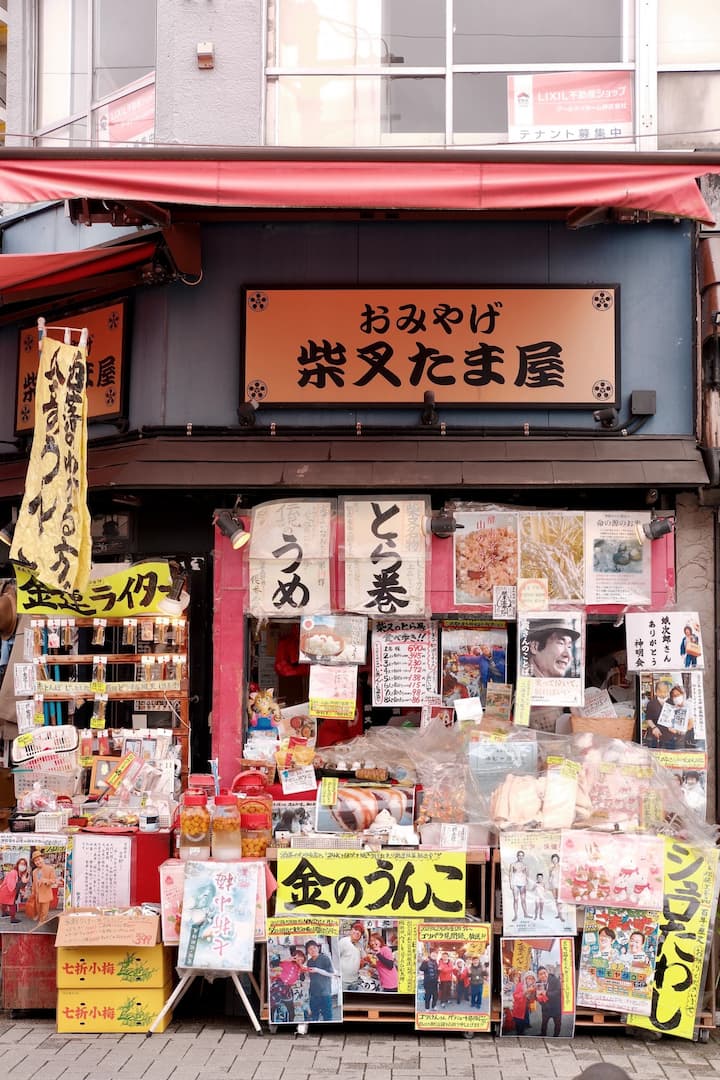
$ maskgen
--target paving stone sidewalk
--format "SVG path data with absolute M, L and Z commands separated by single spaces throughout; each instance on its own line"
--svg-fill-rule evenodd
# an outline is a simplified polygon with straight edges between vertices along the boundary
M 346 1080 L 433 1080 L 444 1076 L 465 1080 L 570 1080 L 591 1064 L 602 1061 L 623 1066 L 634 1080 L 675 1080 L 720 1075 L 720 1038 L 713 1031 L 708 1044 L 665 1038 L 652 1042 L 609 1029 L 600 1034 L 582 1032 L 571 1040 L 508 1037 L 419 1034 L 405 1028 L 354 1024 L 333 1032 L 329 1026 L 299 1036 L 292 1027 L 274 1034 L 255 1034 L 246 1022 L 225 1017 L 217 1021 L 177 1022 L 150 1038 L 132 1034 L 77 1035 L 57 1034 L 54 1019 L 13 1021 L 0 1019 L 0 1069 L 9 1080 L 154 1080 L 323 1080 L 336 1075 Z

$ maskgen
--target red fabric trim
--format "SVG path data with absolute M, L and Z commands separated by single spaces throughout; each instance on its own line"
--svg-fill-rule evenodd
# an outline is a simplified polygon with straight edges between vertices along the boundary
M 93 248 L 73 252 L 0 255 L 0 293 L 6 302 L 16 293 L 84 279 L 90 274 L 103 273 L 144 262 L 152 258 L 156 250 L 156 243 L 139 243 L 113 248 Z
M 462 162 L 241 160 L 131 159 L 6 159 L 0 170 L 0 201 L 30 203 L 71 198 L 94 198 L 212 206 L 246 207 L 371 208 L 470 210 L 595 207 L 628 208 L 713 223 L 713 217 L 694 181 L 699 176 L 720 170 L 703 164 L 551 164 Z

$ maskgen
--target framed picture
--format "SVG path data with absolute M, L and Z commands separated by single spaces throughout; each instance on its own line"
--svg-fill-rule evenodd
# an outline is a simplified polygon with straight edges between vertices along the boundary
M 138 757 L 143 757 L 143 739 L 139 737 L 131 737 L 129 738 L 125 738 L 123 744 L 123 754 L 133 753 Z
M 118 756 L 103 756 L 99 755 L 94 757 L 93 762 L 89 790 L 89 795 L 94 796 L 102 795 L 107 789 L 106 779 L 121 760 Z

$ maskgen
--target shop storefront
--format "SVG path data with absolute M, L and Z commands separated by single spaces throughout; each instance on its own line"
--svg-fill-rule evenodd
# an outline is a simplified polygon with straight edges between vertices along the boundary
M 255 211 L 243 219 L 201 222 L 202 275 L 154 276 L 154 287 L 126 283 L 124 377 L 90 354 L 97 432 L 88 449 L 88 499 L 98 520 L 92 561 L 104 565 L 92 607 L 67 611 L 18 576 L 18 609 L 29 621 L 27 663 L 45 665 L 40 682 L 19 684 L 26 724 L 12 753 L 15 768 L 38 757 L 37 732 L 77 731 L 74 763 L 80 788 L 112 789 L 73 835 L 69 864 L 53 829 L 12 836 L 2 862 L 6 873 L 43 850 L 69 888 L 63 940 L 73 949 L 71 908 L 163 901 L 151 995 L 133 1015 L 147 1026 L 170 997 L 172 969 L 251 971 L 258 992 L 250 1007 L 273 1028 L 395 1016 L 424 1029 L 571 1036 L 577 1025 L 637 1023 L 690 1039 L 714 1026 L 710 943 L 716 899 L 715 806 L 715 525 L 709 465 L 695 434 L 695 225 L 687 218 L 573 231 L 554 213 L 493 219 L 330 220 L 307 212 L 294 222 Z M 34 402 L 20 316 L 0 331 L 0 356 L 20 374 L 6 434 L 30 440 Z M 9 454 L 0 464 L 0 497 L 9 512 L 24 493 L 26 458 Z M 687 994 L 663 986 L 683 917 L 694 942 L 686 960 Z M 161 790 L 117 771 L 130 754 L 165 777 L 163 814 L 139 819 Z M 140 609 L 107 607 L 109 598 L 145 597 L 138 560 L 161 591 Z M 84 315 L 65 298 L 43 311 L 49 324 L 78 326 Z M 171 822 L 179 802 L 186 814 L 186 858 L 175 863 Z M 163 863 L 166 871 L 138 892 L 137 866 Z M 0 931 L 14 945 L 27 919 L 23 894 L 12 927 Z M 242 881 L 231 895 L 218 867 L 229 860 Z M 219 788 L 241 797 L 217 802 L 215 838 L 210 813 Z M 125 825 L 127 837 L 92 834 Z M 164 728 L 176 749 L 163 755 Z M 233 918 L 221 929 L 218 904 Z

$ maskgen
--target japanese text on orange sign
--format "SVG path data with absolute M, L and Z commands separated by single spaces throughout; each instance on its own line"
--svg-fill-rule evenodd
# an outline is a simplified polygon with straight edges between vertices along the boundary
M 88 328 L 87 366 L 87 380 L 88 418 L 110 418 L 120 415 L 122 402 L 123 337 L 125 318 L 125 302 L 112 304 L 68 317 L 74 325 Z M 22 328 L 19 339 L 18 371 L 15 427 L 17 434 L 33 430 L 35 402 L 38 378 L 38 334 L 36 326 Z
M 292 851 L 279 850 L 278 854 L 276 915 L 299 914 L 353 916 L 456 918 L 464 912 L 466 861 L 464 852 L 436 852 Z
M 421 401 L 423 392 L 431 390 L 445 401 L 465 404 L 588 405 L 616 400 L 616 299 L 614 287 L 588 288 L 524 289 L 516 288 L 432 289 L 302 290 L 252 290 L 246 296 L 245 351 L 245 379 L 247 399 L 279 404 L 336 403 L 392 404 Z
M 693 1040 L 706 960 L 706 953 L 717 902 L 718 849 L 691 847 L 677 840 L 665 839 L 663 910 L 659 925 L 659 939 L 650 1017 L 628 1016 L 629 1024 Z

